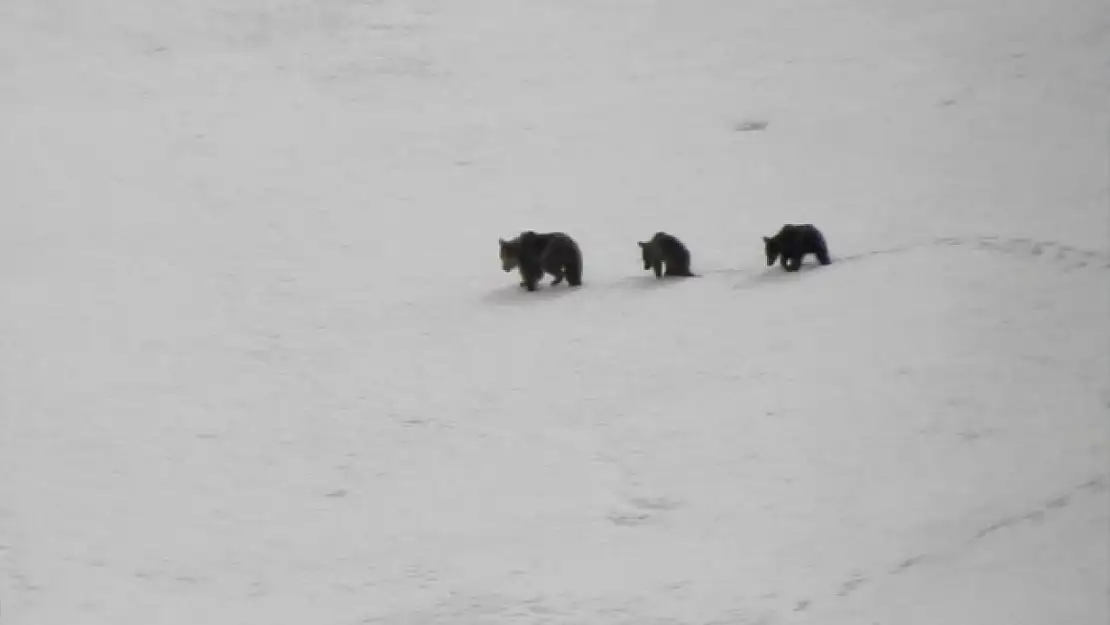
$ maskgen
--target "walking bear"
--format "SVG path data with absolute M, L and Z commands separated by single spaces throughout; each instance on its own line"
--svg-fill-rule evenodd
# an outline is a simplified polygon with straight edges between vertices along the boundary
M 674 236 L 664 232 L 657 232 L 648 242 L 637 242 L 642 251 L 644 270 L 653 270 L 657 278 L 661 278 L 665 276 L 686 277 L 697 277 L 691 271 L 690 267 L 691 257 L 690 252 L 680 240 Z M 663 268 L 665 264 L 665 272 Z
M 551 275 L 555 278 L 550 284 L 554 286 L 566 280 L 567 284 L 572 287 L 582 286 L 582 257 L 579 247 L 573 238 L 563 232 L 539 233 L 532 231 L 525 231 L 512 240 L 499 239 L 502 267 L 505 273 L 517 269 L 522 277 L 521 286 L 530 291 L 535 291 L 545 272 Z
M 821 265 L 829 265 L 831 261 L 824 236 L 813 224 L 785 224 L 777 234 L 772 237 L 763 237 L 767 262 L 767 266 L 773 266 L 778 258 L 785 271 L 792 272 L 798 270 L 802 264 L 804 256 L 811 254 L 815 255 Z

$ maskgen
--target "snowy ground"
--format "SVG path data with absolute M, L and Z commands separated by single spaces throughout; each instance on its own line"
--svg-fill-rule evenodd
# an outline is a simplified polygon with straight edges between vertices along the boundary
M 726 0 L 411 0 L 170 0 L 4 0 L 0 11 L 0 529 L 0 621 L 6 625 L 195 623 L 450 624 L 1103 624 L 1110 620 L 1110 353 L 1110 106 L 1110 14 L 1102 0 L 803 0 L 787 3 Z M 499 267 L 494 239 L 528 229 L 569 231 L 584 247 L 586 287 L 523 293 Z M 787 222 L 816 222 L 828 236 L 836 262 L 792 275 L 764 267 L 759 237 Z M 659 283 L 641 270 L 635 241 L 667 229 L 690 244 L 701 279 Z

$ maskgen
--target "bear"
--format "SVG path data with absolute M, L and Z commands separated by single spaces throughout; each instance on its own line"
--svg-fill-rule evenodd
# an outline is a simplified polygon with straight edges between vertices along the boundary
M 697 277 L 690 269 L 691 256 L 689 250 L 677 237 L 661 231 L 655 233 L 649 241 L 639 241 L 638 244 L 642 252 L 644 270 L 653 270 L 657 278 L 670 277 Z M 663 265 L 667 266 L 664 272 Z
M 507 272 L 517 269 L 522 277 L 521 286 L 530 291 L 536 291 L 538 283 L 546 272 L 554 277 L 551 286 L 557 285 L 566 280 L 569 287 L 578 287 L 582 285 L 582 273 L 583 267 L 581 251 L 576 241 L 570 236 L 562 232 L 539 233 L 529 230 L 510 240 L 499 239 L 501 261 L 503 270 Z
M 774 237 L 764 237 L 767 266 L 773 266 L 778 259 L 785 271 L 792 272 L 799 270 L 806 255 L 813 254 L 821 265 L 827 265 L 831 263 L 826 241 L 822 233 L 813 224 L 785 224 Z

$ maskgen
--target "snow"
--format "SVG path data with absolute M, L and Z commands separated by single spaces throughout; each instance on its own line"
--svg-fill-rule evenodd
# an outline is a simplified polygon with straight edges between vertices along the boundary
M 1094 625 L 1110 621 L 1110 437 L 1109 109 L 1106 104 L 1110 17 L 1100 0 L 699 1 L 309 0 L 5 0 L 0 12 L 0 168 L 5 174 L 0 230 L 0 613 L 4 625 L 96 623 L 547 624 L 937 623 Z M 585 287 L 524 293 L 499 267 L 494 241 L 527 229 L 568 231 L 583 246 Z M 835 263 L 790 274 L 765 266 L 760 238 L 786 223 L 816 223 L 827 235 Z M 642 270 L 636 243 L 660 229 L 684 239 L 703 278 L 661 282 Z

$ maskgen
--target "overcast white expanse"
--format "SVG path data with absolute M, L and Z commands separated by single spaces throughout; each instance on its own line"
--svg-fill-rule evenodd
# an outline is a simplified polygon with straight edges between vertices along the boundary
M 0 621 L 5 625 L 297 624 L 968 625 L 1103 625 L 1110 620 L 1110 13 L 1104 0 L 329 0 L 0 0 Z M 582 245 L 586 285 L 526 293 L 500 268 L 495 241 L 526 229 L 567 231 Z M 787 223 L 816 223 L 828 238 L 835 263 L 792 274 L 765 267 L 760 237 Z M 637 243 L 663 229 L 691 247 L 697 279 L 661 282 L 642 270 Z

